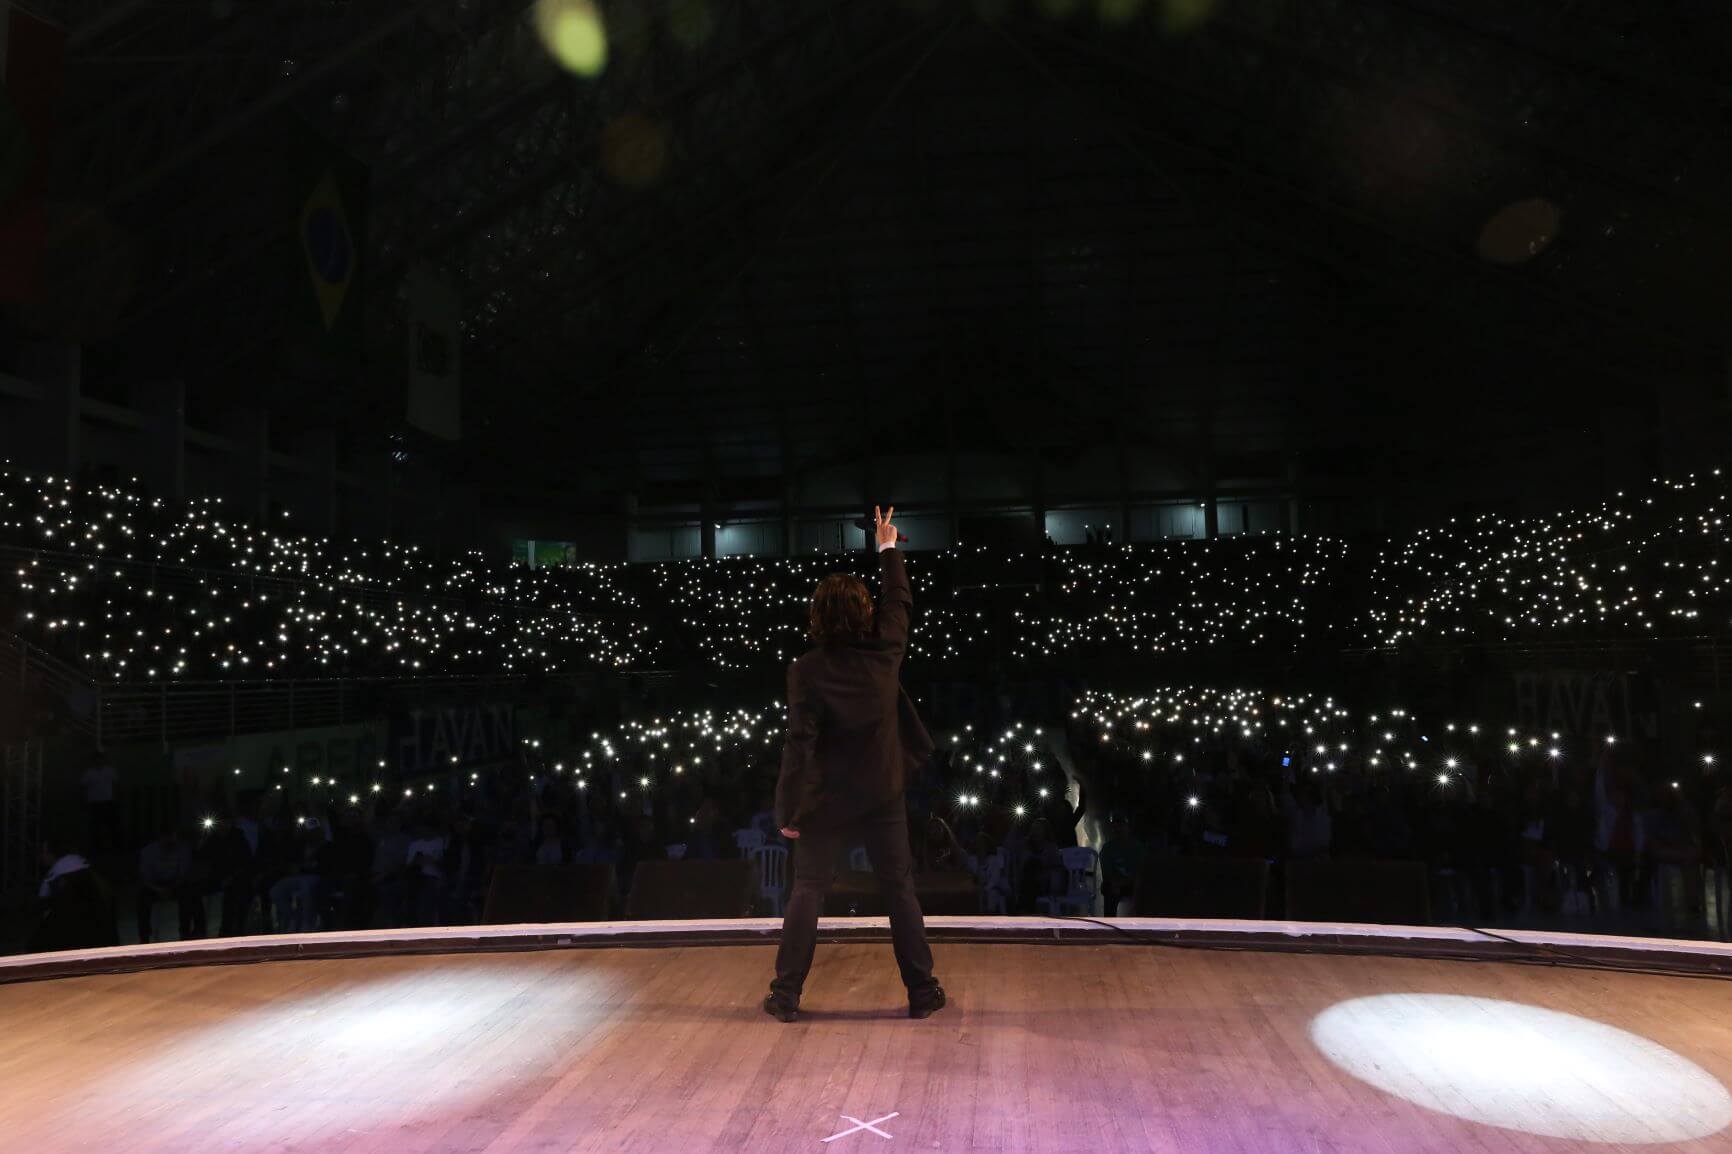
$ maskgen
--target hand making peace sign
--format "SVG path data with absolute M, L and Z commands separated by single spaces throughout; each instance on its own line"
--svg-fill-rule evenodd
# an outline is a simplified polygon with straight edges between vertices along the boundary
M 894 506 L 890 507 L 888 513 L 882 513 L 876 505 L 874 509 L 876 538 L 877 545 L 881 547 L 890 544 L 895 544 L 898 538 L 897 531 L 891 522 L 894 512 Z

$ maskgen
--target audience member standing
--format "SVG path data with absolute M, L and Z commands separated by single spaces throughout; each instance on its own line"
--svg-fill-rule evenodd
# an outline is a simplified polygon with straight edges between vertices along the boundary
M 330 841 L 322 847 L 319 860 L 319 878 L 315 899 L 326 929 L 362 929 L 368 926 L 372 909 L 372 890 L 369 877 L 374 845 L 364 829 L 362 812 L 353 805 L 340 810 Z
M 571 856 L 570 848 L 560 826 L 559 818 L 552 814 L 545 814 L 540 821 L 540 834 L 536 847 L 534 861 L 536 865 L 565 865 Z
M 270 885 L 270 902 L 279 932 L 308 932 L 317 928 L 317 912 L 315 898 L 319 882 L 320 858 L 328 839 L 321 823 L 310 820 L 295 827 L 291 841 L 293 849 L 287 854 L 283 874 Z
M 1123 898 L 1134 897 L 1136 883 L 1146 856 L 1146 847 L 1134 837 L 1130 822 L 1122 817 L 1115 817 L 1110 824 L 1108 837 L 1100 850 L 1100 862 L 1102 881 L 1103 910 L 1108 916 L 1117 914 L 1119 901 Z
M 618 865 L 617 878 L 622 896 L 629 893 L 637 865 L 643 861 L 666 860 L 668 855 L 653 818 L 646 815 L 638 817 L 631 827 L 630 836 L 626 838 Z M 691 860 L 692 844 L 687 844 L 687 859 Z
M 174 901 L 177 905 L 180 941 L 204 937 L 206 930 L 206 919 L 203 896 L 196 882 L 191 848 L 181 837 L 176 825 L 171 822 L 164 824 L 157 838 L 142 847 L 139 860 L 136 906 L 138 942 L 152 942 L 154 908 L 159 901 Z
M 1594 780 L 1597 818 L 1595 845 L 1595 889 L 1604 896 L 1608 905 L 1615 902 L 1621 909 L 1634 905 L 1638 859 L 1643 851 L 1641 833 L 1630 791 L 1632 776 L 1626 767 L 1612 762 L 1609 755 L 1603 755 Z
M 1020 883 L 1017 887 L 1019 913 L 1043 912 L 1038 904 L 1040 899 L 1060 895 L 1066 890 L 1066 880 L 1060 848 L 1053 840 L 1050 824 L 1045 818 L 1038 818 L 1031 823 L 1020 866 Z
M 119 775 L 117 769 L 100 755 L 92 758 L 81 776 L 81 784 L 84 791 L 87 817 L 88 843 L 91 852 L 96 855 L 111 854 L 119 850 L 120 828 L 116 790 Z
M 1287 826 L 1287 843 L 1289 855 L 1294 858 L 1327 857 L 1331 846 L 1333 820 L 1322 790 L 1312 782 L 1302 780 L 1296 790 L 1284 791 L 1281 798 L 1283 811 Z
M 439 925 L 442 921 L 447 840 L 432 820 L 422 819 L 415 824 L 407 850 L 410 883 L 409 894 L 417 925 Z
M 84 855 L 73 850 L 73 838 L 52 832 L 42 838 L 40 856 L 46 872 L 39 889 L 40 917 L 28 940 L 27 951 L 34 952 L 101 947 L 119 944 L 111 892 Z
M 1060 849 L 1077 847 L 1078 843 L 1077 826 L 1086 812 L 1087 802 L 1086 788 L 1080 776 L 1076 781 L 1079 799 L 1073 808 L 1068 799 L 1068 778 L 1060 781 L 1057 788 L 1050 790 L 1047 797 L 1041 801 L 1038 812 L 1048 822 L 1048 830 L 1052 844 Z
M 219 936 L 227 937 L 245 934 L 252 904 L 256 900 L 261 903 L 261 918 L 268 923 L 270 916 L 269 893 L 278 854 L 273 831 L 259 818 L 256 795 L 241 799 L 239 813 L 233 822 L 224 826 L 214 839 L 216 878 L 222 894 Z
M 404 892 L 408 884 L 409 866 L 409 837 L 401 830 L 401 818 L 396 812 L 389 812 L 378 818 L 371 873 L 372 887 L 377 899 L 378 914 L 382 926 L 389 928 L 401 926 L 404 920 Z

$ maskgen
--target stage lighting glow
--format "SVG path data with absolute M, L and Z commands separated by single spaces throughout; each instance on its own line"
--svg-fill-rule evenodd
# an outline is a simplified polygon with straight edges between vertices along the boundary
M 1139 16 L 1147 0 L 1098 0 L 1098 14 L 1102 23 L 1112 25 L 1127 24 Z
M 449 1110 L 476 1108 L 532 1071 L 557 1065 L 605 1014 L 606 982 L 574 967 L 571 987 L 557 992 L 524 978 L 517 965 L 486 966 L 448 959 L 381 959 L 381 967 L 411 965 L 413 972 L 367 981 L 322 985 L 319 978 L 284 977 L 280 995 L 245 1012 L 191 1011 L 177 1027 L 170 1011 L 161 1012 L 157 1045 L 97 1074 L 86 1090 L 105 1099 L 142 1103 L 165 1120 L 199 1102 L 217 1110 L 234 1095 L 273 1093 L 283 1105 L 271 1122 L 273 1143 L 304 1149 L 324 1148 L 344 1128 L 414 1127 Z M 466 1070 L 454 1101 L 428 1099 L 418 1075 L 441 1061 L 461 1060 Z M 531 1013 L 539 1028 L 505 1040 L 493 1027 L 502 1014 Z M 85 1040 L 68 1038 L 63 1053 L 44 1054 L 44 1060 L 74 1061 Z M 51 1107 L 73 1112 L 89 1108 L 73 1096 Z M 0 1088 L 0 1107 L 17 1111 L 19 1104 Z M 317 1108 L 293 1108 L 300 1101 Z
M 1681 1055 L 1636 1034 L 1583 1017 L 1514 1002 L 1445 994 L 1386 994 L 1340 1002 L 1317 1016 L 1310 1025 L 1311 1041 L 1335 1066 L 1387 1093 L 1428 1109 L 1466 1120 L 1541 1136 L 1602 1143 L 1660 1143 L 1689 1141 L 1716 1134 L 1732 1124 L 1732 1094 L 1708 1072 Z
M 668 26 L 676 42 L 688 50 L 694 50 L 711 41 L 716 29 L 716 16 L 708 0 L 673 0 L 668 11 Z
M 1562 211 L 1557 205 L 1543 198 L 1535 197 L 1506 205 L 1484 223 L 1476 243 L 1476 251 L 1480 258 L 1494 264 L 1510 266 L 1526 263 L 1547 249 L 1558 235 L 1561 227 Z
M 1163 0 L 1160 11 L 1161 24 L 1164 31 L 1170 34 L 1188 33 L 1200 27 L 1209 20 L 1219 0 Z
M 557 62 L 568 71 L 587 77 L 598 76 L 605 68 L 607 61 L 607 34 L 602 14 L 591 0 L 538 0 L 535 11 L 536 27 L 545 47 Z

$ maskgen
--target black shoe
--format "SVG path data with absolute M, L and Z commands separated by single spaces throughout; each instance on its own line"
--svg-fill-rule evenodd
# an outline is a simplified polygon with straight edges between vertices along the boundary
M 909 997 L 909 1018 L 924 1019 L 946 1005 L 947 1000 L 943 988 L 935 987 L 930 991 Z
M 766 996 L 763 1002 L 764 1011 L 783 1022 L 794 1022 L 797 1018 L 797 1006 L 772 993 Z

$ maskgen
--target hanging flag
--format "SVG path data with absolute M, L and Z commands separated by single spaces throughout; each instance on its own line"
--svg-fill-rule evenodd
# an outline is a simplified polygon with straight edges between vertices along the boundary
M 363 314 L 369 170 L 290 112 L 271 121 L 248 145 L 251 169 L 263 176 L 274 202 L 281 239 L 268 260 L 275 272 L 276 304 L 285 338 L 294 349 L 319 361 L 357 361 L 363 345 Z
M 454 282 L 423 267 L 411 268 L 405 283 L 409 358 L 407 406 L 407 423 L 431 435 L 453 441 L 461 438 L 461 361 L 460 298 Z
M 0 0 L 0 300 L 21 300 L 33 295 L 39 283 L 45 235 L 45 200 L 64 55 L 65 30 Z
M 302 208 L 299 231 L 309 275 L 325 329 L 333 330 L 342 311 L 359 261 L 341 192 L 332 173 L 326 171 Z

